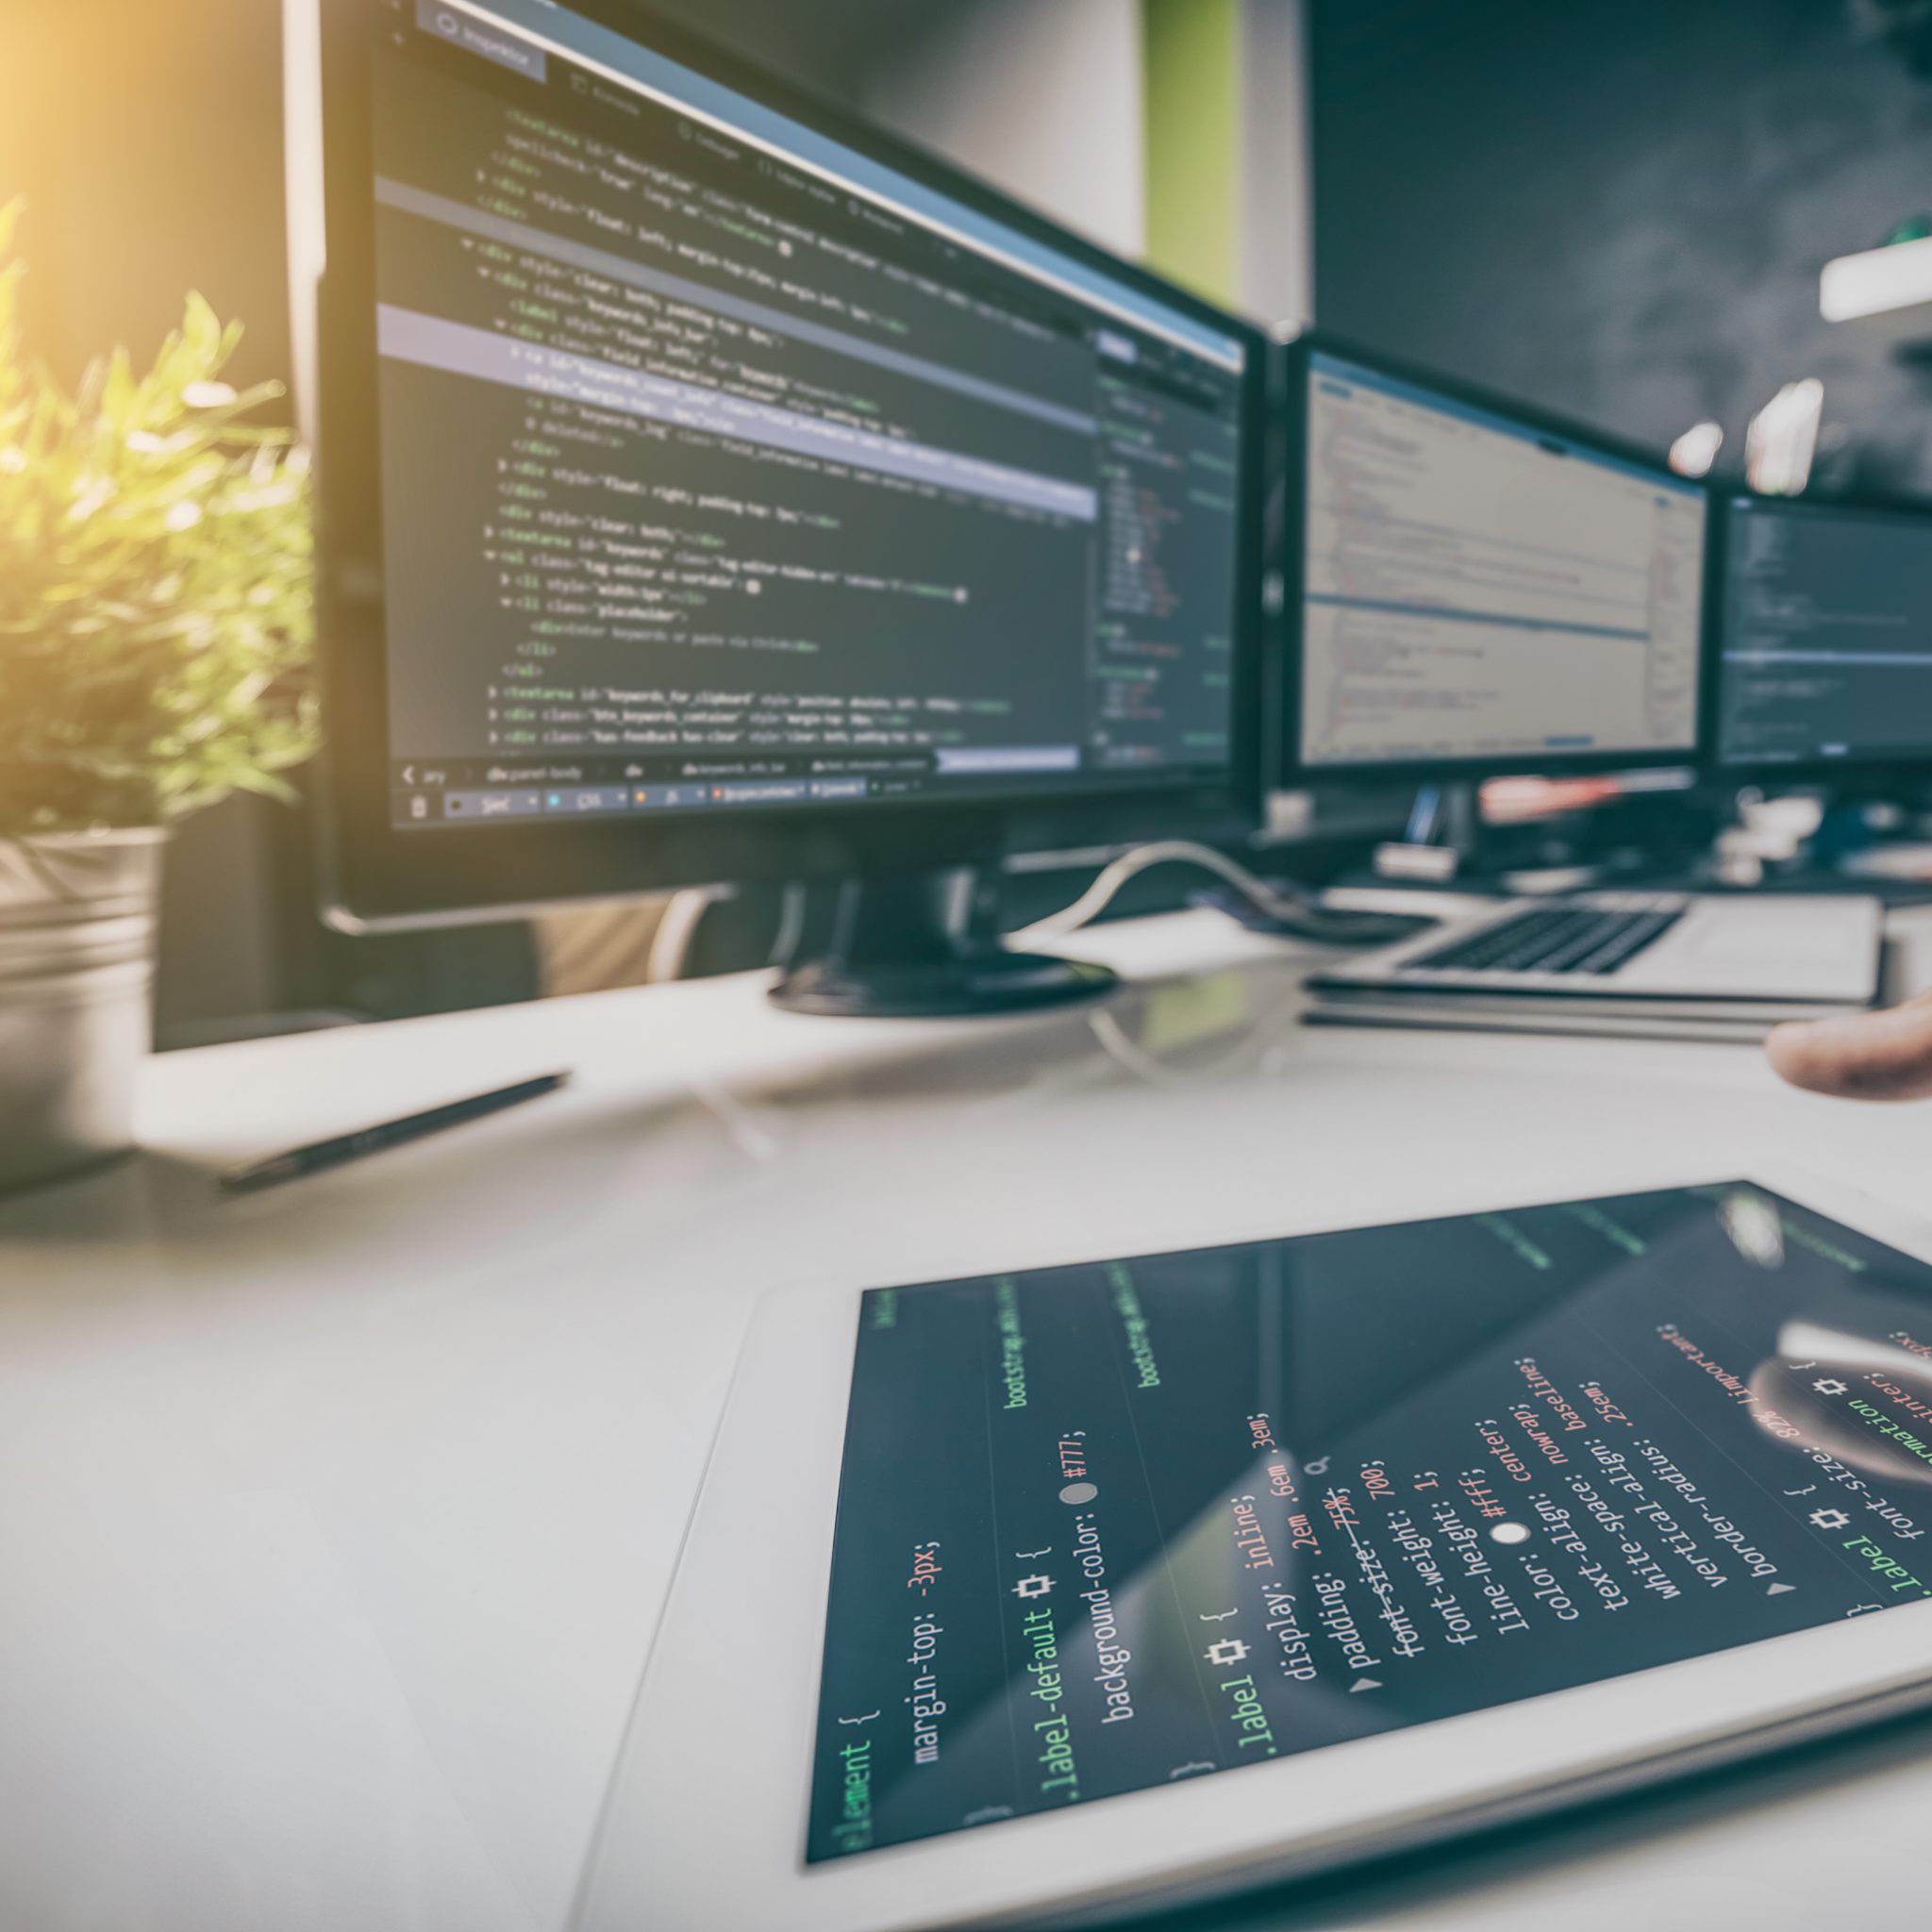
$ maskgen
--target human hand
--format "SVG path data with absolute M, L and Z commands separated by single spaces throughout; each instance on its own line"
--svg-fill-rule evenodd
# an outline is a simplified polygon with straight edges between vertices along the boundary
M 1891 1009 L 1782 1025 L 1771 1034 L 1767 1049 L 1772 1065 L 1787 1080 L 1799 1087 L 1840 1097 L 1878 1100 L 1910 1100 L 1932 1096 L 1932 991 Z

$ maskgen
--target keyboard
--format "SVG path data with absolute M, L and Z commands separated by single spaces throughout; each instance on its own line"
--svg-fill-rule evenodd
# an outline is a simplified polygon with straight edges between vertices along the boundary
M 1533 907 L 1405 961 L 1402 971 L 1438 973 L 1607 974 L 1617 971 L 1664 936 L 1685 914 L 1689 903 L 1674 894 L 1627 909 L 1607 910 L 1599 907 L 1560 904 Z

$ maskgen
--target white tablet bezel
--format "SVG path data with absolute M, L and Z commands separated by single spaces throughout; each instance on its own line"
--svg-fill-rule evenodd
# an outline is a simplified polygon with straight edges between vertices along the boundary
M 1430 1724 L 1426 1723 L 1174 1786 L 1150 1789 L 807 1866 L 804 1848 L 838 1488 L 862 1288 L 821 1283 L 768 1295 L 754 1318 L 612 1784 L 578 1904 L 576 1932 L 782 1924 L 790 1932 L 863 1932 L 1078 1915 L 1154 1895 L 1171 1899 L 1346 1862 L 1932 1703 L 1932 1600 Z M 1750 1180 L 1931 1263 L 1932 1226 L 1838 1183 L 1758 1165 Z M 1287 1229 L 1274 1223 L 1174 1230 L 1174 1240 L 1135 1241 L 1142 1254 L 1324 1231 L 1321 1223 Z M 1089 1251 L 1004 1255 L 992 1267 L 1035 1268 L 1103 1258 Z M 1625 1175 L 1601 1195 L 1740 1178 Z M 1423 1218 L 1537 1205 L 1500 1193 Z

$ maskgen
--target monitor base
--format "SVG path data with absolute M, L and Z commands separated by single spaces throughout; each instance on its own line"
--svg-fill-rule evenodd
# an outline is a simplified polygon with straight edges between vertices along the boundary
M 822 957 L 791 960 L 768 995 L 774 1005 L 791 1012 L 830 1017 L 916 1019 L 1008 1014 L 1087 1003 L 1108 996 L 1120 983 L 1110 968 L 1007 949 L 992 928 L 993 896 L 981 892 L 970 869 L 851 881 L 841 885 L 833 935 Z
M 787 973 L 769 993 L 774 1004 L 791 1012 L 833 1017 L 947 1018 L 1018 1012 L 1084 1003 L 1106 997 L 1118 984 L 1116 975 L 1105 967 L 996 950 L 932 966 L 877 965 L 868 968 L 820 960 Z

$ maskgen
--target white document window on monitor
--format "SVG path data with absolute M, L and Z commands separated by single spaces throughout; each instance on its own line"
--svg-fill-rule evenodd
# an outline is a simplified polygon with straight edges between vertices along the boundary
M 1527 764 L 1607 754 L 1690 751 L 1695 742 L 1706 504 L 1701 491 L 1621 458 L 1393 378 L 1317 354 L 1309 363 L 1302 750 L 1308 766 L 1522 758 Z

